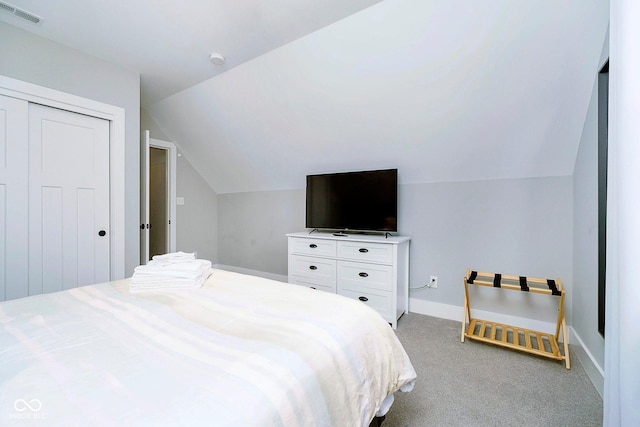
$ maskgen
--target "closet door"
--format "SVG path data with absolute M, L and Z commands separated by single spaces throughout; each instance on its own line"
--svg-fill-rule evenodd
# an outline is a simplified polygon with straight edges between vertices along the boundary
M 34 104 L 29 105 L 29 295 L 46 293 L 109 280 L 109 121 Z
M 28 105 L 26 101 L 0 95 L 0 300 L 19 298 L 28 295 L 28 211 L 28 147 L 26 143 L 28 135 Z

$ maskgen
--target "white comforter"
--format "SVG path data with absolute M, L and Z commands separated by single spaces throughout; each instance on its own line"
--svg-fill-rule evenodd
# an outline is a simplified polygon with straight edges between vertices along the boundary
M 0 425 L 94 425 L 275 426 L 367 426 L 388 396 L 400 389 L 411 390 L 416 374 L 407 356 L 389 325 L 366 305 L 333 294 L 217 269 L 202 288 L 129 294 L 127 280 L 90 286 L 0 303 Z

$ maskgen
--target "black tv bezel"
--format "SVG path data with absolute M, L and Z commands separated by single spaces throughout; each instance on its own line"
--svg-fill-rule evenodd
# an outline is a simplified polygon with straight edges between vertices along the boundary
M 311 174 L 306 176 L 305 214 L 305 227 L 312 230 L 335 231 L 363 233 L 375 233 L 386 234 L 393 233 L 398 231 L 398 168 L 389 168 L 387 169 L 381 169 L 353 171 L 329 173 Z M 337 176 L 350 176 L 372 174 L 393 173 L 395 179 L 394 204 L 394 228 L 374 228 L 362 227 L 356 226 L 362 224 L 353 224 L 357 227 L 343 226 L 339 225 L 333 226 L 321 226 L 310 224 L 309 217 L 310 204 L 309 195 L 309 178 Z

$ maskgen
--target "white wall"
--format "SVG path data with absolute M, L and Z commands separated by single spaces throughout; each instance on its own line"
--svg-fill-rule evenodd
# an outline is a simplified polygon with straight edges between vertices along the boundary
M 591 99 L 587 113 L 573 176 L 574 187 L 573 198 L 574 225 L 573 232 L 573 272 L 575 285 L 573 295 L 573 327 L 578 339 L 582 342 L 585 352 L 577 353 L 592 381 L 602 396 L 603 391 L 604 347 L 604 340 L 598 331 L 598 70 L 594 70 L 594 80 Z M 607 36 L 604 44 L 601 65 L 606 62 L 609 52 Z
M 411 236 L 410 285 L 416 287 L 426 283 L 430 274 L 439 276 L 439 288 L 411 292 L 411 298 L 463 307 L 463 279 L 467 267 L 479 270 L 553 278 L 560 277 L 569 291 L 566 307 L 571 306 L 572 270 L 572 177 L 552 177 L 527 179 L 425 184 L 405 184 L 399 186 L 399 234 Z M 304 230 L 305 190 L 219 194 L 219 263 L 279 275 L 287 275 L 287 250 L 286 233 Z M 510 293 L 496 297 L 489 288 L 488 292 L 479 292 L 474 300 L 479 308 L 554 323 L 557 300 L 549 298 L 541 300 Z
M 566 307 L 570 307 L 572 282 L 571 253 L 572 208 L 571 204 L 572 186 L 570 177 L 551 177 L 544 178 L 402 185 L 399 196 L 399 226 L 401 234 L 411 236 L 410 277 L 411 287 L 427 284 L 430 274 L 439 277 L 439 288 L 412 291 L 410 297 L 462 307 L 464 298 L 462 281 L 467 269 L 548 278 L 561 278 L 568 292 Z M 554 297 L 540 300 L 530 295 L 522 302 L 523 295 L 487 289 L 474 289 L 472 306 L 490 311 L 555 323 L 555 316 L 548 315 L 558 307 Z M 567 315 L 569 323 L 571 314 L 569 309 Z
M 214 264 L 218 263 L 218 196 L 204 180 L 200 174 L 194 169 L 188 159 L 184 156 L 179 156 L 177 164 L 177 182 L 176 195 L 184 199 L 184 205 L 178 206 L 176 211 L 177 219 L 177 236 L 176 249 L 188 252 L 197 252 L 198 258 L 211 260 Z
M 138 74 L 91 56 L 79 52 L 4 23 L 0 21 L 0 74 L 9 77 L 124 108 L 125 114 L 125 275 L 130 276 L 139 259 L 139 132 L 139 95 L 140 79 Z
M 303 230 L 305 222 L 305 190 L 277 191 L 222 194 L 218 196 L 219 206 L 218 239 L 219 249 L 219 264 L 287 276 L 287 240 L 284 234 Z

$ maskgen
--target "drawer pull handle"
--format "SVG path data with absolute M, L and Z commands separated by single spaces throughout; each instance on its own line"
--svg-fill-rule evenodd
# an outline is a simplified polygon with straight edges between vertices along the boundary
M 363 253 L 367 253 L 368 251 L 368 249 L 366 248 L 361 248 L 360 247 L 359 252 Z
M 315 244 L 310 244 L 309 247 L 313 249 L 317 248 L 317 245 Z
M 364 272 L 362 272 L 358 274 L 360 275 L 358 276 L 363 277 L 368 277 L 368 273 Z
M 317 268 L 317 266 L 313 265 L 312 265 L 308 267 L 312 270 L 316 270 Z
M 359 300 L 364 302 L 368 301 L 368 298 L 363 296 L 361 296 L 360 295 Z
M 315 291 L 316 288 L 312 286 L 311 285 L 310 289 L 314 289 Z

